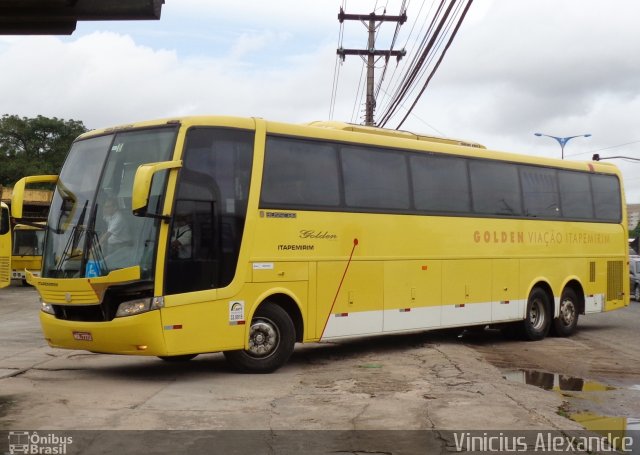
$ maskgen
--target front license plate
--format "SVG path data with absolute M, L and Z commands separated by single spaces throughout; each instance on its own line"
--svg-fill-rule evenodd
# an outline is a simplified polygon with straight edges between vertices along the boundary
M 73 334 L 74 339 L 80 341 L 93 341 L 92 334 L 89 332 L 78 332 L 74 331 Z

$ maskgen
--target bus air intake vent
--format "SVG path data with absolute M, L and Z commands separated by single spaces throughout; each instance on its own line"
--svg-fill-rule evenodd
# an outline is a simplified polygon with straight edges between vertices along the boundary
M 0 281 L 8 281 L 10 278 L 10 260 L 7 258 L 0 258 Z
M 620 300 L 623 296 L 623 278 L 622 274 L 623 268 L 623 261 L 607 261 L 607 293 L 606 300 L 609 301 Z
M 592 284 L 593 283 L 596 281 L 596 263 L 592 261 L 592 262 L 589 263 L 589 280 Z

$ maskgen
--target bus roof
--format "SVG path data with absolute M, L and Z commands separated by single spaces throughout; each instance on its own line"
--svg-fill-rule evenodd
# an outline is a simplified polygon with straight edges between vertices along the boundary
M 409 139 L 446 144 L 486 149 L 484 145 L 475 142 L 457 139 L 429 136 L 416 134 L 408 131 L 387 129 L 378 127 L 358 125 L 344 122 L 332 121 L 315 121 L 304 124 L 307 125 L 317 127 L 336 129 L 338 130 L 381 135 L 405 139 Z
M 499 151 L 487 149 L 484 145 L 476 142 L 450 138 L 445 138 L 416 134 L 406 131 L 400 131 L 336 121 L 316 121 L 298 124 L 268 121 L 260 118 L 210 115 L 196 115 L 150 120 L 89 131 L 81 135 L 76 139 L 83 139 L 94 136 L 125 130 L 166 125 L 202 125 L 254 129 L 257 121 L 265 121 L 269 130 L 299 134 L 309 134 L 311 129 L 318 131 L 327 131 L 331 130 L 342 133 L 367 135 L 375 142 L 388 142 L 396 139 L 415 142 L 416 149 L 426 150 L 425 146 L 433 144 L 433 151 L 442 153 L 447 146 L 462 147 L 453 153 L 469 156 L 559 167 L 578 170 L 595 172 L 614 173 L 621 177 L 620 171 L 613 163 L 598 161 L 576 161 Z M 308 128 L 307 132 L 302 133 L 304 128 Z

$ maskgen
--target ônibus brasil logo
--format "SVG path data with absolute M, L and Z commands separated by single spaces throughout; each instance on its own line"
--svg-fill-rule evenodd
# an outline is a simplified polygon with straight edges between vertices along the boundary
M 20 431 L 10 431 L 8 435 L 9 454 L 27 454 L 50 455 L 64 455 L 68 453 L 67 449 L 73 442 L 72 436 L 59 436 L 53 433 L 39 434 L 38 432 Z

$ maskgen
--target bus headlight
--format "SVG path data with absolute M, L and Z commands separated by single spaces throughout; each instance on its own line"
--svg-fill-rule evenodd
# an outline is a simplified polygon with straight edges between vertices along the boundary
M 148 298 L 126 301 L 119 304 L 115 317 L 124 317 L 138 314 L 163 307 L 163 299 L 160 297 L 155 297 L 153 298 Z
M 55 312 L 52 304 L 50 304 L 42 300 L 40 301 L 41 305 L 41 311 L 42 311 L 48 314 L 55 315 Z
M 118 307 L 115 317 L 122 317 L 134 315 L 149 311 L 150 310 L 151 298 L 146 298 L 144 299 L 140 299 L 122 302 Z

